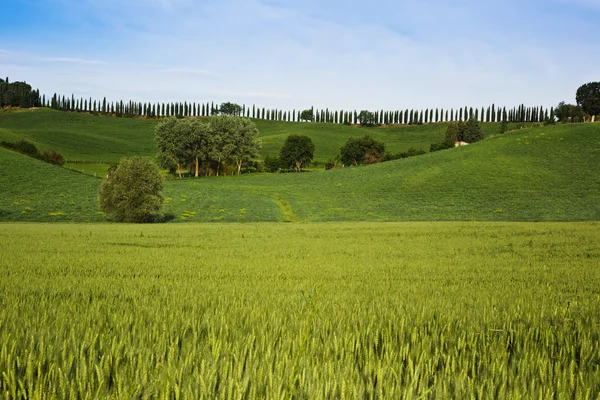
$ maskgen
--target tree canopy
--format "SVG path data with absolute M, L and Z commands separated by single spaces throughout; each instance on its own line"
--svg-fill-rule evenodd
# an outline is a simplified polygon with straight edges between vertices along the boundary
M 208 175 L 213 168 L 218 176 L 223 164 L 235 165 L 239 176 L 242 166 L 253 158 L 257 157 L 261 144 L 257 139 L 258 131 L 251 119 L 224 115 L 220 115 L 212 118 L 209 122 L 193 119 L 183 119 L 169 118 L 158 124 L 155 133 L 155 139 L 159 153 L 158 158 L 163 167 L 175 172 L 182 178 L 182 170 L 189 167 L 194 170 L 194 175 L 198 177 L 202 167 Z
M 385 147 L 384 143 L 367 135 L 363 137 L 349 137 L 345 144 L 340 150 L 341 160 L 345 165 L 356 165 L 365 163 L 369 164 L 377 162 L 381 159 L 385 151 Z
M 358 117 L 359 123 L 362 126 L 370 127 L 375 125 L 376 124 L 376 120 L 375 115 L 374 113 L 367 110 L 363 110 L 359 113 Z
M 302 111 L 300 115 L 300 119 L 304 121 L 310 121 L 310 122 L 314 121 L 314 113 L 312 107 L 311 109 L 307 109 Z
M 98 196 L 101 209 L 110 220 L 117 222 L 145 223 L 158 221 L 162 216 L 161 211 L 164 199 L 160 193 L 163 189 L 163 180 L 158 168 L 150 159 L 143 157 L 123 158 L 118 165 L 109 169 L 107 177 L 101 183 Z
M 221 104 L 219 110 L 220 113 L 225 115 L 240 116 L 242 112 L 242 108 L 239 104 L 228 102 Z
M 554 114 L 559 122 L 563 123 L 572 122 L 582 122 L 585 114 L 582 107 L 575 105 L 571 104 L 567 104 L 564 102 L 560 102 L 556 108 L 555 107 Z
M 25 108 L 40 106 L 40 98 L 38 90 L 33 90 L 31 86 L 27 83 L 18 81 L 10 83 L 9 82 L 7 77 L 6 80 L 0 78 L 0 107 L 9 106 Z
M 279 159 L 280 161 L 280 165 L 284 168 L 296 168 L 299 172 L 303 166 L 306 166 L 313 160 L 315 147 L 310 137 L 303 135 L 289 135 L 286 139 L 280 151 Z
M 590 82 L 579 87 L 576 93 L 576 99 L 577 103 L 583 110 L 585 112 L 592 116 L 592 122 L 595 116 L 600 114 L 600 82 Z

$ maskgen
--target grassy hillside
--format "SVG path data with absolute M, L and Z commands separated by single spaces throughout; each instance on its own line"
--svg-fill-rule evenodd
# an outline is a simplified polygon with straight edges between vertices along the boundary
M 246 213 L 241 216 L 239 209 L 220 208 L 216 199 L 227 198 L 246 202 L 249 196 L 269 197 L 278 209 L 280 219 L 289 220 L 330 221 L 345 220 L 469 220 L 542 221 L 600 220 L 600 123 L 528 129 L 490 138 L 474 145 L 366 167 L 349 168 L 318 173 L 243 176 L 239 178 L 205 179 L 168 182 L 167 191 L 172 199 L 167 208 L 173 215 L 180 215 L 188 211 L 195 211 L 199 220 L 244 220 L 249 218 L 251 207 L 245 205 Z
M 203 178 L 167 181 L 165 193 L 167 200 L 165 210 L 174 221 L 346 221 L 356 220 L 399 221 L 409 220 L 556 221 L 600 220 L 600 124 L 575 124 L 526 129 L 492 137 L 474 145 L 371 166 L 300 174 L 259 174 L 236 177 Z M 83 221 L 98 221 L 96 196 L 99 180 L 61 169 L 2 150 L 0 162 L 0 185 L 7 188 L 0 200 L 3 220 L 46 220 L 65 219 Z M 65 215 L 50 216 L 58 212 Z
M 86 175 L 77 173 L 39 161 L 0 147 L 0 221 L 103 221 L 103 216 L 98 214 L 99 211 L 96 198 L 100 180 Z
M 5 113 L 0 112 L 0 140 L 14 141 L 24 139 L 34 142 L 42 149 L 54 149 L 63 154 L 68 162 L 68 166 L 89 174 L 105 172 L 107 163 L 113 163 L 125 156 L 138 155 L 155 156 L 154 131 L 157 121 L 141 119 L 131 119 L 62 112 L 46 109 Z M 438 124 L 415 126 L 396 126 L 377 128 L 363 128 L 352 126 L 318 123 L 297 123 L 255 120 L 263 146 L 261 157 L 277 155 L 286 137 L 291 134 L 309 135 L 315 144 L 315 161 L 322 164 L 338 155 L 340 148 L 350 136 L 360 136 L 369 134 L 385 143 L 388 151 L 395 153 L 407 150 L 411 147 L 428 150 L 431 143 L 443 140 L 446 124 Z M 487 134 L 497 132 L 499 128 L 496 124 L 485 124 L 484 129 Z M 79 166 L 75 165 L 84 161 L 87 165 Z

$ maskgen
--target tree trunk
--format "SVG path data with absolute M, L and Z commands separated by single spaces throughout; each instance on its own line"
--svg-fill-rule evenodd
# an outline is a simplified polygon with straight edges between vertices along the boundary
M 197 155 L 195 158 L 195 177 L 197 178 L 199 175 L 199 160 Z
M 302 162 L 298 161 L 295 162 L 297 170 L 299 173 L 301 169 Z
M 591 121 L 592 123 L 595 122 L 595 115 L 592 115 L 591 117 Z
M 237 175 L 239 176 L 241 174 L 241 170 L 242 162 L 240 161 L 238 162 L 237 163 Z
M 181 178 L 182 180 L 181 167 L 179 163 L 177 163 L 177 164 L 177 172 L 180 180 Z

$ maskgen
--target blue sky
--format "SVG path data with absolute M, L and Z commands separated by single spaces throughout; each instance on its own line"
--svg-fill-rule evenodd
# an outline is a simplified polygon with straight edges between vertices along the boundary
M 271 108 L 390 109 L 502 105 L 515 106 L 519 104 L 552 106 L 561 101 L 574 102 L 575 90 L 583 83 L 600 80 L 600 0 L 505 0 L 501 1 L 387 0 L 356 1 L 278 0 L 12 0 L 3 4 L 0 28 L 0 76 L 26 81 L 47 94 L 57 93 L 85 97 L 161 102 L 181 101 L 218 103 L 228 101 Z

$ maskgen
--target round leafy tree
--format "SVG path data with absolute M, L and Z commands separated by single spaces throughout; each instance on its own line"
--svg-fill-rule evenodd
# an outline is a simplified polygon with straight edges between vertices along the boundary
M 117 166 L 111 168 L 100 186 L 99 195 L 100 208 L 106 215 L 109 220 L 120 222 L 143 223 L 154 222 L 162 218 L 161 209 L 164 200 L 160 193 L 163 188 L 163 179 L 157 166 L 150 159 L 142 157 L 123 158 Z
M 576 100 L 578 105 L 587 113 L 592 117 L 592 122 L 596 115 L 600 114 L 600 82 L 592 82 L 583 85 L 579 87 L 576 93 Z
M 284 168 L 295 168 L 299 171 L 304 166 L 308 165 L 313 160 L 315 146 L 310 137 L 302 135 L 289 135 L 283 145 L 280 151 L 280 165 Z
M 367 135 L 363 137 L 350 137 L 340 151 L 341 160 L 344 165 L 356 165 L 366 163 L 370 164 L 378 162 L 384 154 L 385 150 L 385 146 L 382 142 Z

